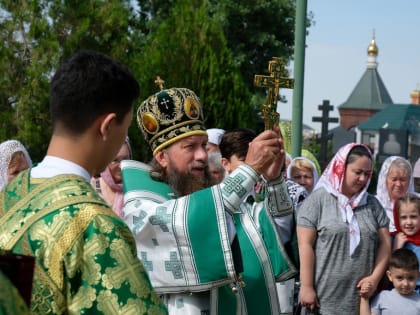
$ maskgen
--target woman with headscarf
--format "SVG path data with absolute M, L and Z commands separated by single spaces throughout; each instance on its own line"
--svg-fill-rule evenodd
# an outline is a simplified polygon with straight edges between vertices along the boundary
M 93 186 L 96 190 L 104 199 L 110 206 L 113 210 L 119 217 L 123 217 L 123 208 L 124 204 L 123 199 L 121 167 L 120 164 L 122 160 L 132 159 L 131 147 L 129 143 L 129 139 L 127 137 L 126 139 L 113 161 L 112 161 L 100 175 L 99 177 L 93 178 L 91 182 Z
M 372 174 L 373 163 L 371 153 L 367 146 L 361 144 L 351 143 L 342 147 L 331 160 L 319 180 L 314 190 L 303 203 L 298 212 L 297 227 L 300 262 L 300 274 L 301 278 L 300 301 L 303 306 L 312 309 L 319 308 L 321 314 L 325 315 L 336 314 L 357 314 L 359 309 L 359 298 L 362 291 L 367 298 L 373 294 L 385 270 L 390 252 L 390 241 L 388 229 L 389 220 L 384 210 L 376 198 L 370 195 L 367 190 Z
M 15 177 L 22 171 L 31 167 L 32 163 L 30 156 L 26 149 L 22 144 L 22 143 L 16 140 L 8 140 L 1 143 L 0 146 L 0 190 L 9 182 Z
M 318 173 L 315 164 L 309 159 L 305 157 L 297 157 L 292 159 L 287 169 L 287 177 L 292 180 L 306 188 L 309 194 L 312 192 L 318 179 Z
M 404 158 L 399 156 L 389 156 L 383 163 L 379 173 L 376 193 L 376 197 L 384 208 L 390 220 L 389 230 L 391 233 L 396 231 L 393 213 L 393 207 L 395 202 L 400 198 L 404 196 L 408 193 L 416 195 L 414 191 L 414 184 L 412 176 L 412 170 L 410 162 Z

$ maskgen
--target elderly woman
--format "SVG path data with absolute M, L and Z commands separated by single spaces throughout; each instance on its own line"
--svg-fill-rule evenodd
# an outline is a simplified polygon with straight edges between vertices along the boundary
M 217 184 L 218 184 L 222 182 L 225 176 L 225 170 L 222 164 L 222 158 L 220 153 L 216 152 L 209 152 L 208 155 L 208 165 L 210 174 L 214 182 L 212 183 Z
M 120 164 L 122 160 L 126 160 L 131 159 L 132 155 L 131 148 L 128 137 L 127 137 L 113 161 L 112 161 L 100 175 L 100 177 L 92 178 L 91 183 L 95 189 L 103 198 L 110 206 L 113 210 L 119 217 L 123 217 L 123 198 L 122 187 L 123 189 L 122 181 L 121 166 Z
M 32 163 L 30 156 L 26 149 L 22 144 L 22 143 L 16 140 L 8 140 L 1 143 L 0 146 L 0 191 L 9 182 L 15 177 L 22 171 L 31 167 Z
M 292 159 L 287 169 L 287 177 L 297 183 L 305 187 L 309 194 L 311 193 L 318 179 L 318 174 L 317 169 L 314 163 L 309 159 L 305 157 L 297 157 Z
M 376 198 L 378 199 L 385 210 L 390 220 L 390 224 L 389 228 L 390 232 L 396 231 L 393 214 L 393 206 L 396 201 L 408 193 L 415 194 L 412 174 L 412 170 L 410 162 L 404 158 L 399 156 L 389 156 L 383 163 L 379 173 L 376 194 Z

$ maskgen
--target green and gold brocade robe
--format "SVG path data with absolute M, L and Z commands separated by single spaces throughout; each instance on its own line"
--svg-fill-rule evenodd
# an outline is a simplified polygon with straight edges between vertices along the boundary
M 0 193 L 0 249 L 16 253 L 35 256 L 36 262 L 32 291 L 31 314 L 166 314 L 166 310 L 151 287 L 148 277 L 137 257 L 135 243 L 131 233 L 123 221 L 118 218 L 86 180 L 76 175 L 59 175 L 49 179 L 34 179 L 29 177 L 29 171 L 24 171 Z

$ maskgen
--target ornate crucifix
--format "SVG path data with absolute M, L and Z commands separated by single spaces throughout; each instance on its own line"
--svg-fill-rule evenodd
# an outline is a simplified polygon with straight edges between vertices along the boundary
M 285 63 L 281 58 L 277 57 L 273 57 L 269 62 L 268 71 L 269 69 L 270 76 L 259 75 L 255 75 L 254 80 L 254 85 L 258 87 L 263 87 L 268 88 L 267 103 L 262 106 L 262 114 L 264 118 L 265 130 L 272 129 L 273 126 L 279 123 L 280 117 L 279 113 L 277 111 L 277 106 L 279 91 L 280 88 L 293 88 L 294 82 L 294 78 L 280 77 L 285 70 Z

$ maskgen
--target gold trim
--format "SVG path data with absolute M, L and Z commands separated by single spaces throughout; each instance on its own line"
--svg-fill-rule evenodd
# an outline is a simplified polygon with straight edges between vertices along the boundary
M 65 296 L 63 294 L 58 288 L 46 271 L 36 264 L 35 265 L 34 278 L 33 282 L 32 295 L 33 300 L 31 304 L 31 309 L 32 313 L 37 314 L 41 311 L 44 313 L 48 313 L 52 311 L 58 314 L 62 313 L 67 309 Z M 50 296 L 45 296 L 45 291 L 49 290 L 49 294 L 54 295 L 54 299 L 51 304 L 48 298 Z
M 66 307 L 65 298 L 62 292 L 58 290 L 57 286 L 52 280 L 45 270 L 41 268 L 39 264 L 35 263 L 35 269 L 34 267 L 32 294 L 31 293 L 33 303 L 31 303 L 31 311 L 34 313 L 38 313 L 39 309 L 53 311 L 56 313 L 61 313 L 65 311 Z M 24 252 L 23 253 L 27 255 L 35 256 L 30 246 L 29 242 L 28 235 L 24 235 L 22 240 L 22 244 Z M 52 305 L 39 290 L 39 283 L 44 289 L 42 290 L 49 290 L 54 297 L 54 302 Z
M 61 237 L 57 241 L 52 248 L 48 266 L 50 271 L 50 275 L 52 279 L 61 290 L 65 289 L 62 276 L 63 272 L 62 257 L 71 249 L 74 244 L 74 242 L 77 238 L 86 228 L 91 222 L 93 217 L 99 214 L 111 215 L 110 209 L 104 206 L 100 207 L 95 207 L 91 205 L 86 205 L 81 207 L 71 222 L 66 228 Z M 88 204 L 91 201 L 85 200 Z
M 153 154 L 154 155 L 155 155 L 161 150 L 171 144 L 177 141 L 185 138 L 190 136 L 199 135 L 203 135 L 207 136 L 207 132 L 202 130 L 195 130 L 197 131 L 192 131 L 185 133 L 184 133 L 165 142 L 154 149 Z
M 202 121 L 200 120 L 188 120 L 169 127 L 156 134 L 149 140 L 150 142 L 151 143 L 155 141 L 160 136 L 170 132 L 170 131 L 178 129 L 186 125 L 192 125 L 197 124 L 203 126 L 203 130 L 204 129 L 204 125 Z M 203 131 L 207 134 L 205 130 Z
M 41 218 L 59 209 L 64 208 L 77 203 L 98 203 L 98 199 L 88 196 L 77 196 L 73 197 L 71 196 L 61 200 L 54 202 L 47 207 L 36 213 L 31 216 L 26 220 L 24 224 L 6 243 L 3 248 L 3 249 L 7 250 L 11 250 L 16 243 L 23 235 L 32 224 Z
M 75 179 L 80 180 L 81 178 L 80 176 L 67 174 L 65 175 L 60 175 L 47 179 L 37 186 L 32 190 L 23 198 L 16 203 L 12 208 L 5 213 L 5 215 L 0 218 L 0 225 L 1 227 L 4 223 L 6 221 L 19 209 L 26 204 L 27 204 L 30 199 L 44 189 L 49 187 L 49 185 L 53 186 L 58 183 L 62 181 L 64 179 Z M 30 171 L 26 171 L 24 172 L 28 172 Z

